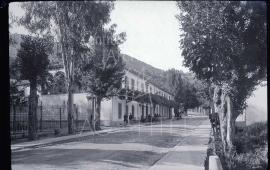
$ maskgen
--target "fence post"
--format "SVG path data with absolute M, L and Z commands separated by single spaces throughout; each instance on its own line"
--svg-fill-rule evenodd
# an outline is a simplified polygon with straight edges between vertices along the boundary
M 61 105 L 60 108 L 60 130 L 62 126 L 61 125 Z
M 42 102 L 41 100 L 40 113 L 40 131 L 42 131 L 42 110 L 43 112 L 42 106 Z

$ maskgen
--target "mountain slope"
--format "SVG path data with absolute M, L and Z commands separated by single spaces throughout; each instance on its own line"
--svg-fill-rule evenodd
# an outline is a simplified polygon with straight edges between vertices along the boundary
M 180 77 L 184 82 L 190 82 L 194 81 L 194 75 L 190 73 L 185 73 L 179 70 L 174 69 L 170 69 L 166 71 L 156 68 L 150 65 L 132 57 L 128 55 L 124 54 L 122 55 L 124 62 L 125 60 L 126 66 L 129 69 L 131 69 L 141 73 L 142 74 L 152 82 L 156 84 L 161 87 L 167 91 L 173 93 L 174 95 L 175 91 L 175 90 L 177 83 L 174 83 L 174 79 L 176 79 Z M 175 75 L 176 77 L 176 78 L 174 77 Z

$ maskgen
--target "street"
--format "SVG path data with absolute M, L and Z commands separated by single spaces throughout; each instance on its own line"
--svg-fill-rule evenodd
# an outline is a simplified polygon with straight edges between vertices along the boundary
M 50 169 L 111 169 L 170 169 L 184 169 L 188 168 L 199 169 L 204 169 L 204 161 L 206 154 L 207 144 L 209 135 L 208 120 L 206 117 L 187 117 L 180 120 L 168 120 L 164 122 L 159 122 L 153 125 L 133 125 L 118 131 L 101 134 L 75 139 L 69 142 L 61 142 L 52 145 L 12 152 L 12 169 L 24 170 L 35 169 L 43 170 Z M 200 128 L 203 132 L 197 130 L 199 126 L 204 128 Z

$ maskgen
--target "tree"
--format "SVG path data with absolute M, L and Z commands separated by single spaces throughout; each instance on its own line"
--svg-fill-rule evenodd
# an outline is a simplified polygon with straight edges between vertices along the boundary
M 21 78 L 23 80 L 27 80 L 30 82 L 30 86 L 29 107 L 28 118 L 29 140 L 31 140 L 36 139 L 37 135 L 37 105 L 38 101 L 37 94 L 37 85 L 40 79 L 44 78 L 43 77 L 47 72 L 47 67 L 49 63 L 47 50 L 48 52 L 49 50 L 49 45 L 48 40 L 45 39 L 35 38 L 28 36 L 24 36 L 26 37 L 22 37 L 21 47 L 18 51 L 18 56 L 16 59 L 18 64 L 18 68 L 20 72 Z
M 189 108 L 194 108 L 200 105 L 200 103 L 197 96 L 195 87 L 193 87 L 190 83 L 186 82 L 185 84 L 182 84 L 178 86 L 177 91 L 175 97 L 175 101 L 183 107 L 185 113 Z
M 238 115 L 241 114 L 246 105 L 246 99 L 250 96 L 256 85 L 260 83 L 266 77 L 267 71 L 266 66 L 267 60 L 266 37 L 266 2 L 217 1 L 189 2 L 184 1 L 176 3 L 181 12 L 177 17 L 181 26 L 181 28 L 184 32 L 181 37 L 181 46 L 183 49 L 182 55 L 184 56 L 184 65 L 190 68 L 196 75 L 200 79 L 208 81 L 214 87 L 212 104 L 214 111 L 219 113 L 221 128 L 221 137 L 224 147 L 224 151 L 231 151 L 232 147 L 232 137 L 234 134 L 235 121 Z
M 56 36 L 60 46 L 63 63 L 65 69 L 68 95 L 68 133 L 71 134 L 74 132 L 73 113 L 73 103 L 74 83 L 76 75 L 75 72 L 76 67 L 75 62 L 79 60 L 83 53 L 89 50 L 89 38 L 93 36 L 97 30 L 95 29 L 101 28 L 101 26 L 110 21 L 109 15 L 114 6 L 112 2 L 99 1 L 95 2 L 79 1 L 57 1 L 53 2 L 29 2 L 22 4 L 26 12 L 25 16 L 21 20 L 21 24 L 33 33 L 40 35 L 45 35 L 53 32 Z
M 175 93 L 176 93 L 178 86 L 182 85 L 183 82 L 181 73 L 178 70 L 174 69 L 170 69 L 165 72 L 167 74 L 166 76 L 167 80 L 166 82 L 168 83 L 168 87 L 170 87 L 172 92 Z
M 117 95 L 121 86 L 123 77 L 125 73 L 124 68 L 124 63 L 118 46 L 125 40 L 125 34 L 121 33 L 115 36 L 115 29 L 116 25 L 112 25 L 109 29 L 102 30 L 96 34 L 95 41 L 95 45 L 94 43 L 95 48 L 93 54 L 86 57 L 84 61 L 81 63 L 82 67 L 82 80 L 84 85 L 86 89 L 90 94 L 94 94 L 96 97 L 97 108 L 96 106 L 94 125 L 95 129 L 98 130 L 100 129 L 100 118 L 101 102 L 103 98 L 107 99 Z

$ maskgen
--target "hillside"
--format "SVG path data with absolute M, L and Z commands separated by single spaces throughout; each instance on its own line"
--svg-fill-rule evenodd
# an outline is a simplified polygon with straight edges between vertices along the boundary
M 144 76 L 154 83 L 158 85 L 168 91 L 174 94 L 174 87 L 171 86 L 173 86 L 172 79 L 173 74 L 177 74 L 181 77 L 182 81 L 187 82 L 187 81 L 193 84 L 194 82 L 194 75 L 190 73 L 185 73 L 179 70 L 172 69 L 168 70 L 167 71 L 156 68 L 150 65 L 132 57 L 128 55 L 124 54 L 122 54 L 124 62 L 125 60 L 126 66 L 129 70 L 130 69 L 138 71 L 144 74 Z

